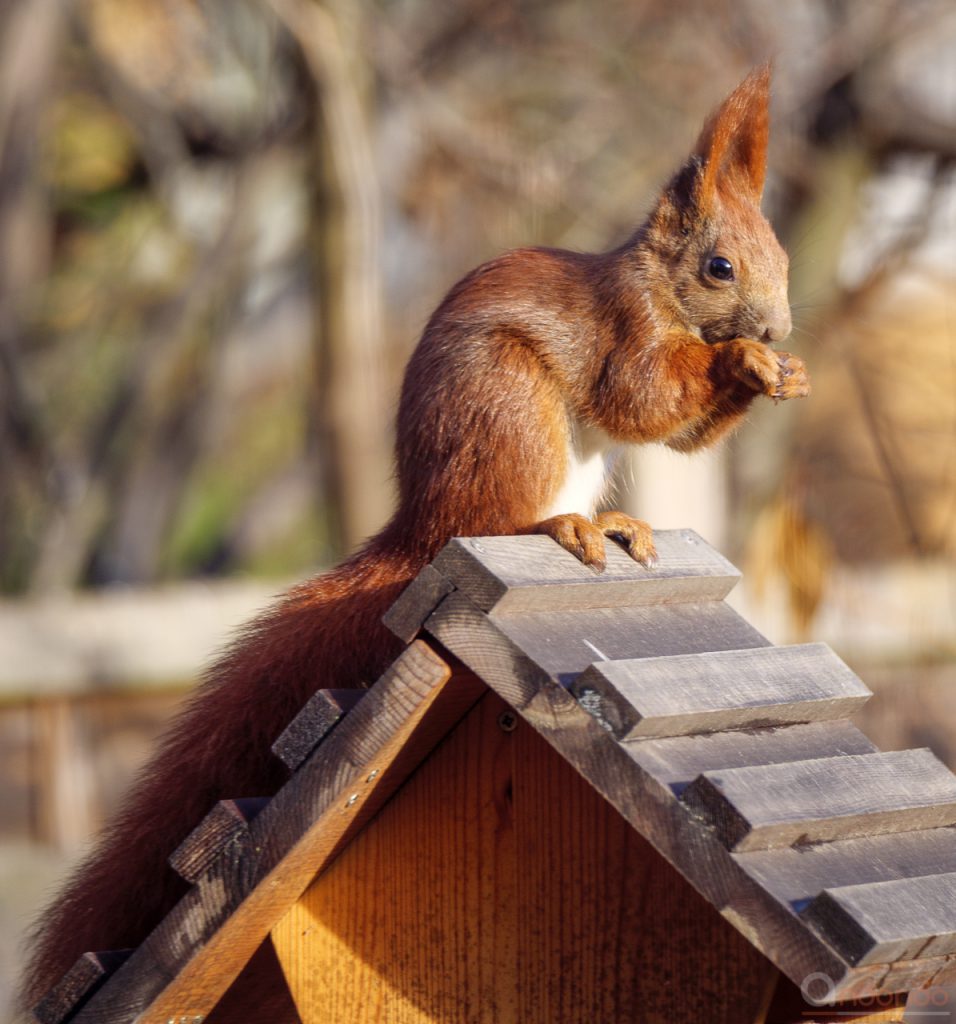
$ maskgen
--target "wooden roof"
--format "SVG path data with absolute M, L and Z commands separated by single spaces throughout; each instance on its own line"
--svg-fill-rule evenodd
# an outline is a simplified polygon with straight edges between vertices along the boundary
M 286 910 L 489 686 L 500 695 L 719 911 L 797 984 L 815 972 L 832 979 L 831 999 L 850 999 L 956 981 L 956 777 L 927 750 L 881 753 L 847 719 L 870 696 L 863 683 L 822 643 L 775 648 L 723 601 L 739 572 L 690 530 L 656 533 L 660 563 L 647 571 L 610 544 L 607 569 L 597 575 L 545 537 L 455 539 L 417 578 L 385 618 L 409 648 L 368 692 L 319 691 L 273 747 L 294 774 L 271 801 L 223 801 L 173 856 L 172 863 L 194 888 L 121 967 L 89 953 L 36 1010 L 43 1024 L 166 1020 L 209 1011 Z M 455 676 L 429 639 L 472 670 Z

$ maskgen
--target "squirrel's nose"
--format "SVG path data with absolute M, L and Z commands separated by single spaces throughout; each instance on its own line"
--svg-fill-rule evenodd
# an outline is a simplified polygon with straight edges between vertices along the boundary
M 766 343 L 773 344 L 784 341 L 791 334 L 792 324 L 790 310 L 786 308 L 778 312 L 767 315 L 764 321 L 765 327 L 763 339 Z

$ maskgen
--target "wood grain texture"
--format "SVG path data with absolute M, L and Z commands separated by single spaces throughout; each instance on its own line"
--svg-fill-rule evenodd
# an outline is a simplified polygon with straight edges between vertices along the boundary
M 927 749 L 813 759 L 781 764 L 734 768 L 703 773 L 682 793 L 683 802 L 713 827 L 723 843 L 736 850 L 763 849 L 882 833 L 945 826 L 956 823 L 956 777 Z
M 618 739 L 674 736 L 847 718 L 865 703 L 871 693 L 860 680 L 824 643 L 793 646 L 705 652 L 690 655 L 597 662 L 581 673 L 574 685 L 574 693 L 610 725 Z
M 864 883 L 826 889 L 807 905 L 801 914 L 826 940 L 832 944 L 853 964 L 882 963 L 956 953 L 956 872 Z
M 367 691 L 358 689 L 323 689 L 315 692 L 276 740 L 271 750 L 286 766 L 290 772 L 295 771 L 338 722 L 354 707 Z
M 134 1019 L 143 1024 L 165 1024 L 171 1018 L 206 1016 L 265 938 L 272 927 L 337 850 L 368 820 L 479 696 L 465 684 L 449 687 L 450 669 L 424 642 L 417 642 L 404 652 L 334 732 L 321 744 L 251 825 L 249 841 L 240 855 L 229 847 L 77 1017 L 77 1024 L 119 1024 Z
M 738 864 L 765 888 L 799 912 L 813 898 L 825 888 L 933 874 L 956 872 L 956 828 L 946 827 L 873 836 L 766 851 L 755 851 L 733 855 Z
M 433 566 L 429 565 L 423 568 L 386 613 L 382 620 L 385 626 L 404 642 L 409 644 L 418 635 L 426 618 L 442 599 L 454 589 L 454 585 Z
M 505 733 L 497 721 L 508 705 L 488 694 L 272 932 L 305 1024 L 457 1022 L 464 1024 L 552 1024 L 556 1021 L 647 1024 L 750 1023 L 762 1001 L 771 965 L 652 850 L 585 780 L 524 723 Z
M 266 1024 L 302 1024 L 271 941 L 268 937 L 248 961 L 235 981 L 218 1001 L 209 1015 L 203 1019 L 202 1024 L 243 1024 L 247 1022 L 262 1022 Z
M 57 985 L 34 1007 L 32 1013 L 38 1024 L 63 1024 L 84 1005 L 112 973 L 130 956 L 131 950 L 88 952 L 78 959 Z
M 847 722 L 826 722 L 746 731 L 742 730 L 682 737 L 665 738 L 625 744 L 625 749 L 642 768 L 678 795 L 703 772 L 746 766 L 783 763 L 813 758 L 827 758 L 842 754 L 862 754 L 875 752 L 875 745 L 854 726 Z
M 222 853 L 228 844 L 241 841 L 248 833 L 250 823 L 268 803 L 268 798 L 240 798 L 219 801 L 200 823 L 183 841 L 169 857 L 169 865 L 187 882 L 195 882 Z
M 501 619 L 493 622 L 458 591 L 444 600 L 426 622 L 426 630 L 492 687 L 605 798 L 715 906 L 734 908 L 734 923 L 783 969 L 801 977 L 813 970 L 825 970 L 838 981 L 845 978 L 847 965 L 795 920 L 791 909 L 772 896 L 734 864 L 727 850 L 674 797 L 668 783 L 659 781 L 633 759 L 630 745 L 621 744 L 562 687 L 503 631 Z
M 458 591 L 448 596 L 425 623 L 425 630 L 484 679 L 501 696 L 638 831 L 731 922 L 797 983 L 814 971 L 825 973 L 832 981 L 833 998 L 846 999 L 911 989 L 931 982 L 941 984 L 956 976 L 956 957 L 934 957 L 898 963 L 852 967 L 796 916 L 792 905 L 745 868 L 734 854 L 673 794 L 672 778 L 658 777 L 634 757 L 634 751 L 664 745 L 708 742 L 721 736 L 687 737 L 622 744 L 592 716 L 517 642 L 514 625 L 529 616 L 485 615 Z M 858 742 L 868 751 L 872 746 L 855 731 L 840 738 L 852 751 Z M 840 722 L 813 726 L 794 726 L 766 733 L 840 727 Z
M 537 613 L 504 614 L 491 616 L 493 622 L 557 681 L 568 687 L 583 670 L 596 661 L 646 658 L 730 649 L 769 646 L 769 641 L 722 601 Z
M 448 543 L 432 563 L 435 569 L 484 611 L 508 612 L 582 609 L 690 601 L 699 602 L 723 599 L 740 578 L 739 571 L 691 530 L 655 531 L 659 561 L 651 570 L 639 565 L 610 539 L 607 545 L 607 567 L 599 574 L 546 536 L 457 538 Z

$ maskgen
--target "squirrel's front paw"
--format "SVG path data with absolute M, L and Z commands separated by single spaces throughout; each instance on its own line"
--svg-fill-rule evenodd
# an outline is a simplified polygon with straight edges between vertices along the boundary
M 636 519 L 618 511 L 606 511 L 598 514 L 593 521 L 605 535 L 619 541 L 630 556 L 646 567 L 652 567 L 657 560 L 657 554 L 653 539 L 653 533 L 649 523 Z
M 806 367 L 802 359 L 789 353 L 777 353 L 779 368 L 777 384 L 772 396 L 777 399 L 785 399 L 805 397 L 810 394 L 811 387 Z
M 777 399 L 804 397 L 810 393 L 809 377 L 802 359 L 787 352 L 777 353 L 765 344 L 748 339 L 739 339 L 733 343 L 731 371 L 736 378 L 756 391 Z
M 592 521 L 579 514 L 571 513 L 554 516 L 537 524 L 533 532 L 548 535 L 585 564 L 600 572 L 606 568 L 605 536 L 618 540 L 631 557 L 646 567 L 652 566 L 657 559 L 651 527 L 646 523 L 616 511 L 599 513 Z
M 590 566 L 600 573 L 606 568 L 604 532 L 586 517 L 575 513 L 567 513 L 551 517 L 537 524 L 532 532 L 549 536 L 586 565 Z

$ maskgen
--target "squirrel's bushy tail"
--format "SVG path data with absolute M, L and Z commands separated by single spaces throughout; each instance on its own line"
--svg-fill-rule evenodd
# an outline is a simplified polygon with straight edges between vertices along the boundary
M 157 751 L 132 788 L 120 812 L 42 918 L 32 941 L 32 951 L 22 990 L 23 1005 L 32 1007 L 84 952 L 137 946 L 186 890 L 185 884 L 166 864 L 169 854 L 219 799 L 271 795 L 285 780 L 284 766 L 269 752 L 272 742 L 315 690 L 324 687 L 356 687 L 372 684 L 401 648 L 381 623 L 381 617 L 426 559 L 402 554 L 380 536 L 339 567 L 293 588 L 278 604 L 247 626 L 215 665 L 168 730 Z

